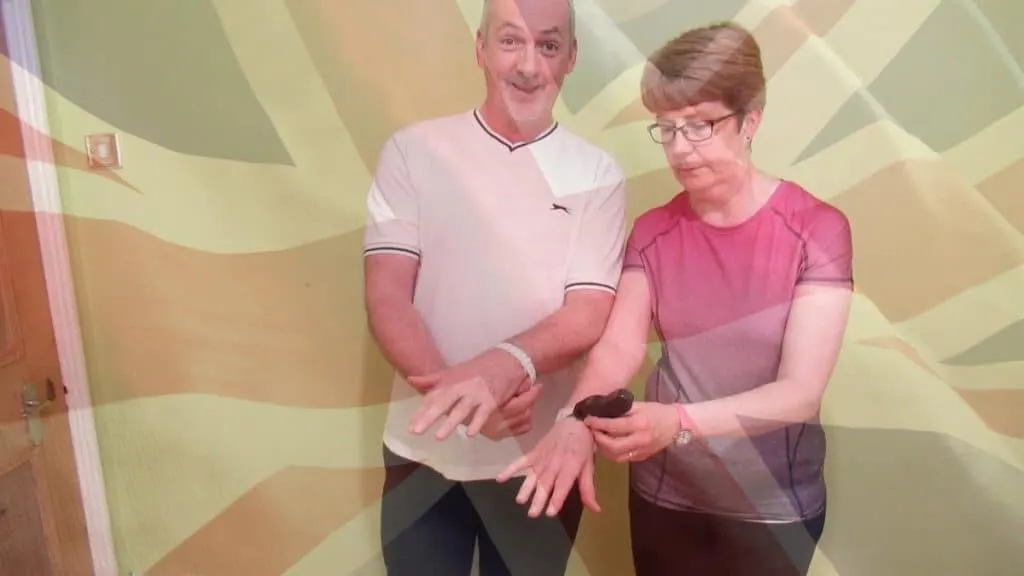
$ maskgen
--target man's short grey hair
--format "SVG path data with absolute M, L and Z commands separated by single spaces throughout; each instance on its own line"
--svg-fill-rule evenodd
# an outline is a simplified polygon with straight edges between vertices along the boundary
M 481 18 L 478 31 L 481 35 L 485 37 L 489 28 L 489 17 L 491 0 L 483 0 Z M 574 0 L 565 0 L 569 10 L 569 38 L 575 40 L 576 38 L 576 17 Z

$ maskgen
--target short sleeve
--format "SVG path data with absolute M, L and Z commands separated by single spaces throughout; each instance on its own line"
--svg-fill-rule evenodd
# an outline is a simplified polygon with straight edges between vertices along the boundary
M 602 290 L 615 293 L 621 272 L 623 247 L 625 235 L 625 178 L 617 164 L 609 158 L 599 176 L 595 187 L 588 192 L 569 264 L 565 290 L 590 289 Z
M 392 135 L 383 146 L 367 198 L 368 214 L 364 239 L 364 256 L 382 253 L 396 253 L 418 258 L 420 254 L 418 215 L 418 200 L 407 163 L 396 137 Z
M 831 206 L 823 205 L 813 216 L 808 223 L 804 246 L 804 260 L 798 284 L 822 284 L 853 289 L 854 285 L 853 274 L 853 253 L 851 228 L 847 218 L 841 211 Z
M 633 226 L 626 243 L 623 260 L 623 270 L 632 269 L 644 269 L 644 265 L 641 252 L 642 247 L 639 237 L 639 219 Z

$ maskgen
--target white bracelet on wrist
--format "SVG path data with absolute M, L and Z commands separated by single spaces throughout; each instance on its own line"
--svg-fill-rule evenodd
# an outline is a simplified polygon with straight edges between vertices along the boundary
M 531 385 L 536 384 L 537 375 L 535 367 L 532 360 L 526 352 L 513 344 L 506 342 L 502 342 L 495 347 L 501 349 L 515 357 L 522 366 L 527 375 Z
M 564 419 L 569 418 L 574 418 L 574 412 L 573 408 L 561 408 L 556 414 L 555 421 L 557 422 Z

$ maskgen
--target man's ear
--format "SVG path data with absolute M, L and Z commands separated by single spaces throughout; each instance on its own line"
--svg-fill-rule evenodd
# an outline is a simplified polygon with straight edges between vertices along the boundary
M 476 58 L 478 66 L 483 67 L 484 63 L 483 53 L 484 49 L 485 41 L 482 31 L 478 30 L 476 34 L 475 46 Z

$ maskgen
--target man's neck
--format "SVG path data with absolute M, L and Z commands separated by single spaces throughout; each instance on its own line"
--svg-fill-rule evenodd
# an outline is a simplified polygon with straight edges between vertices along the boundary
M 555 119 L 550 115 L 540 120 L 528 122 L 518 122 L 512 118 L 503 104 L 487 99 L 477 110 L 488 128 L 512 144 L 531 141 L 535 139 L 551 127 Z

